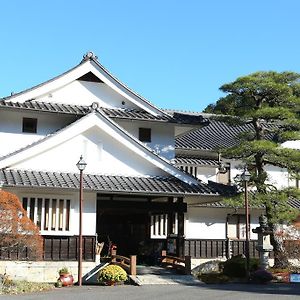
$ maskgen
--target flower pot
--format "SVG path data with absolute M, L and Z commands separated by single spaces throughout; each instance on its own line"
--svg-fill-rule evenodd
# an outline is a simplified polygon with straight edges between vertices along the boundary
M 112 280 L 107 280 L 109 281 L 105 281 L 105 285 L 108 286 L 113 286 L 117 283 L 116 282 Z
M 67 273 L 61 273 L 59 279 L 62 283 L 62 286 L 68 286 L 73 285 L 74 281 L 74 279 L 72 275 Z

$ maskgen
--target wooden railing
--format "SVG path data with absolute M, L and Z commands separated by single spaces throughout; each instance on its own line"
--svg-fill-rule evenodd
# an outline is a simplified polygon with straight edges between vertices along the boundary
M 129 258 L 124 256 L 118 255 L 117 254 L 116 250 L 112 250 L 111 253 L 111 264 L 118 265 L 122 267 L 129 275 L 136 275 L 136 255 L 131 255 Z
M 170 267 L 179 271 L 185 274 L 190 274 L 191 272 L 191 256 L 186 256 L 183 258 L 172 256 L 167 255 L 167 254 L 166 250 L 162 250 L 161 257 L 161 262 L 162 266 L 166 267 Z
M 244 254 L 245 252 L 245 245 L 246 241 L 242 240 L 234 240 L 218 239 L 220 240 L 212 239 L 186 239 L 185 242 L 185 255 L 191 256 L 193 258 L 219 258 L 224 257 L 228 258 L 235 255 Z M 249 243 L 249 247 L 250 257 L 258 257 L 259 255 L 256 249 L 257 244 L 257 240 L 250 240 Z
M 44 240 L 43 256 L 41 260 L 48 261 L 74 261 L 78 259 L 78 236 L 43 236 Z M 0 260 L 35 260 L 30 249 L 26 248 L 21 250 L 17 248 L 6 250 L 0 250 Z M 83 236 L 83 261 L 95 261 L 96 249 L 96 236 Z

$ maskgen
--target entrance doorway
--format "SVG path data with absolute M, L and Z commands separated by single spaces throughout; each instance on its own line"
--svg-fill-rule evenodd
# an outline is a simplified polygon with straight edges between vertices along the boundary
M 141 254 L 141 250 L 143 243 L 149 239 L 148 232 L 149 232 L 148 223 L 149 216 L 145 214 L 141 214 L 109 212 L 102 212 L 96 216 L 98 216 L 97 221 L 97 228 L 98 240 L 107 244 L 104 247 L 103 252 L 108 251 L 108 247 L 112 244 L 116 245 L 118 254 L 126 256 L 135 255 Z

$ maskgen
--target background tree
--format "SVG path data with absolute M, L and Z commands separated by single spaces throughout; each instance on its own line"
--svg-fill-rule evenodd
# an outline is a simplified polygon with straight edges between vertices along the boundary
M 228 95 L 219 99 L 216 104 L 211 104 L 204 111 L 221 115 L 222 120 L 236 126 L 248 123 L 252 125 L 253 131 L 246 131 L 238 137 L 239 143 L 235 146 L 224 151 L 225 156 L 237 159 L 248 165 L 251 172 L 251 183 L 257 191 L 251 198 L 252 204 L 265 204 L 269 225 L 272 230 L 271 240 L 274 249 L 275 267 L 286 267 L 288 263 L 284 250 L 282 239 L 276 233 L 278 229 L 278 224 L 293 220 L 298 212 L 292 209 L 288 204 L 289 197 L 297 195 L 297 191 L 290 189 L 278 190 L 270 184 L 266 170 L 267 164 L 285 168 L 290 172 L 291 176 L 298 177 L 300 168 L 300 151 L 281 147 L 283 141 L 300 139 L 300 122 L 299 118 L 300 90 L 300 74 L 289 72 L 258 72 L 239 78 L 233 82 L 223 85 L 220 89 Z
M 43 240 L 39 233 L 39 230 L 35 224 L 27 217 L 27 213 L 23 208 L 17 196 L 6 191 L 0 190 L 0 246 L 1 250 L 13 251 L 17 250 L 20 252 L 25 251 L 25 250 L 30 252 L 30 258 L 36 259 L 40 258 L 42 254 L 43 244 Z

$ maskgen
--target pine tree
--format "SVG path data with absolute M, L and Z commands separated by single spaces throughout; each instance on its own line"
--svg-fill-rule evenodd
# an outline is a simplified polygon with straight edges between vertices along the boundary
M 300 139 L 300 74 L 289 72 L 278 73 L 271 71 L 269 72 L 258 72 L 239 78 L 233 82 L 223 85 L 220 89 L 228 95 L 219 99 L 216 104 L 209 105 L 204 111 L 207 112 L 222 115 L 218 118 L 233 125 L 239 125 L 247 123 L 252 125 L 253 130 L 239 136 L 239 143 L 235 146 L 224 151 L 225 156 L 239 160 L 248 165 L 251 171 L 251 183 L 255 188 L 256 192 L 252 195 L 252 205 L 265 205 L 269 225 L 272 231 L 271 240 L 274 249 L 275 267 L 285 267 L 289 264 L 284 252 L 283 241 L 277 233 L 279 223 L 292 221 L 299 211 L 295 211 L 288 204 L 289 197 L 298 195 L 299 191 L 288 189 L 279 190 L 269 182 L 266 167 L 271 165 L 286 168 L 294 178 L 299 178 L 300 162 L 300 151 L 281 147 L 282 142 Z

